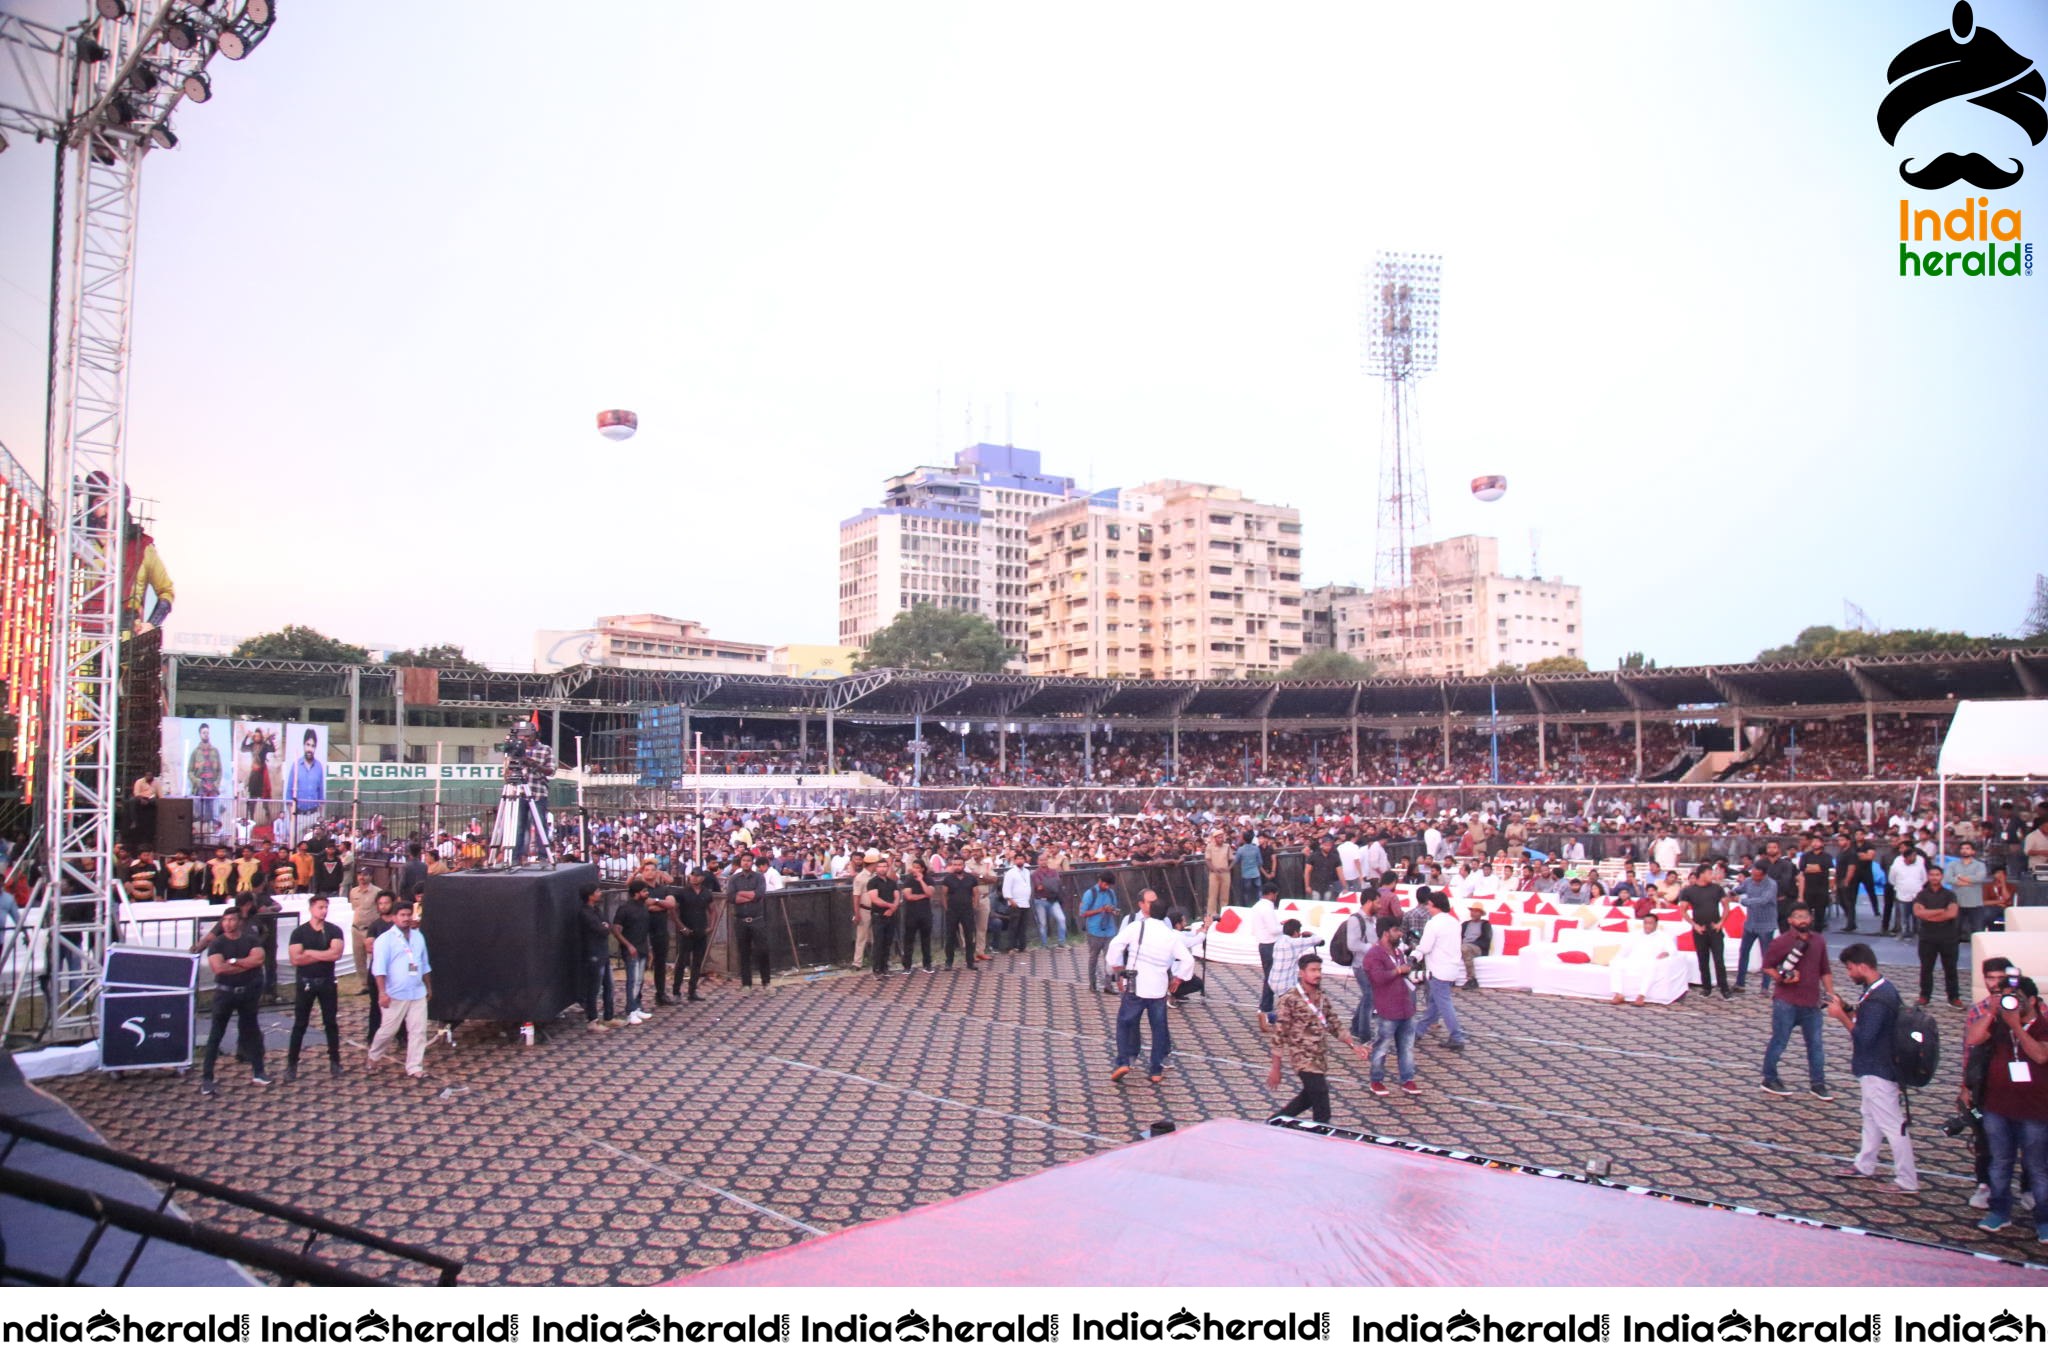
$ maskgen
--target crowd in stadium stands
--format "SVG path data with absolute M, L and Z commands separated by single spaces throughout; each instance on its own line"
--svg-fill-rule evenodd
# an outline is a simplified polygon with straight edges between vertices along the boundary
M 1876 772 L 1869 771 L 1871 740 L 1861 719 L 1780 726 L 1764 745 L 1765 756 L 1730 773 L 1730 781 L 1853 781 L 1873 777 L 1889 780 L 1911 780 L 1930 776 L 1947 720 L 1941 717 L 1877 718 L 1874 739 Z M 1785 752 L 1796 743 L 1797 754 Z
M 920 773 L 909 749 L 913 732 L 898 728 L 849 735 L 843 726 L 836 742 L 838 772 L 867 774 L 893 785 L 1006 787 L 1307 786 L 1411 785 L 1490 781 L 1494 767 L 1488 735 L 1454 731 L 1447 763 L 1439 730 L 1419 730 L 1401 740 L 1361 729 L 1357 766 L 1353 766 L 1349 730 L 1272 730 L 1263 749 L 1257 732 L 1182 733 L 1177 775 L 1170 732 L 1103 730 L 1089 747 L 1078 734 L 1012 735 L 1003 744 L 987 733 L 961 737 L 934 724 L 923 732 L 928 749 Z M 1553 726 L 1540 746 L 1533 726 L 1502 731 L 1499 747 L 1500 781 L 1505 784 L 1622 782 L 1636 776 L 1636 746 L 1631 726 Z M 804 749 L 783 740 L 722 734 L 706 737 L 699 772 L 721 776 L 763 776 L 822 773 L 826 770 L 822 742 Z M 1646 724 L 1642 750 L 1646 777 L 1671 769 L 1688 742 L 1675 725 Z

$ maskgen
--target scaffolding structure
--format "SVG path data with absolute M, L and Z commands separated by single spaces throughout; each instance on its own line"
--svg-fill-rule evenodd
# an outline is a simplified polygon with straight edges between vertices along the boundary
M 1380 253 L 1367 279 L 1363 326 L 1365 372 L 1384 381 L 1372 629 L 1376 638 L 1392 638 L 1395 647 L 1385 651 L 1399 676 L 1410 674 L 1417 617 L 1434 592 L 1433 584 L 1415 581 L 1413 550 L 1427 542 L 1430 515 L 1426 472 L 1416 440 L 1415 392 L 1417 379 L 1433 370 L 1437 363 L 1441 257 L 1408 253 Z

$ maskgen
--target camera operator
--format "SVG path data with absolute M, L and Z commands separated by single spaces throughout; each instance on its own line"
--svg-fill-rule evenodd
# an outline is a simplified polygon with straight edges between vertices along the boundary
M 230 1019 L 237 1023 L 237 1055 L 251 1065 L 251 1082 L 262 1087 L 270 1084 L 264 1070 L 264 1044 L 257 1012 L 263 981 L 265 951 L 245 924 L 240 910 L 232 907 L 222 915 L 216 935 L 207 943 L 207 961 L 214 978 L 211 1027 L 203 1055 L 201 1093 L 208 1096 L 216 1095 L 215 1065 Z
M 1846 946 L 1838 955 L 1849 979 L 1862 988 L 1861 1002 L 1852 1008 L 1830 991 L 1826 997 L 1825 1013 L 1850 1030 L 1852 1042 L 1852 1072 L 1859 1084 L 1862 1125 L 1859 1151 L 1844 1178 L 1875 1179 L 1879 1145 L 1890 1144 L 1897 1186 L 1908 1193 L 1919 1190 L 1912 1143 L 1906 1131 L 1907 1114 L 1893 1054 L 1893 1032 L 1902 1004 L 1898 989 L 1883 977 L 1870 945 L 1859 943 Z
M 314 1005 L 318 1004 L 330 1059 L 330 1076 L 341 1076 L 340 1041 L 337 1023 L 337 992 L 335 965 L 345 948 L 343 932 L 327 921 L 329 898 L 318 894 L 308 900 L 308 919 L 292 932 L 288 946 L 289 959 L 296 971 L 294 1021 L 289 1040 L 285 1080 L 288 1084 L 297 1080 L 297 1063 Z
M 1163 1081 L 1163 1064 L 1171 1047 L 1167 1003 L 1172 979 L 1185 981 L 1194 975 L 1195 961 L 1181 935 L 1143 909 L 1111 940 L 1104 958 L 1122 993 L 1116 1024 L 1117 1061 L 1109 1079 L 1119 1082 L 1128 1075 L 1138 1056 L 1140 1016 L 1148 1019 L 1151 1039 L 1147 1079 L 1156 1085 Z
M 1949 1136 L 1971 1135 L 1974 1159 L 1975 1187 L 1968 1203 L 1970 1208 L 1988 1210 L 1990 1198 L 1989 1176 L 1990 1148 L 1981 1123 L 1983 1092 L 1989 1064 L 1989 1021 L 1995 1019 L 2001 996 L 2007 993 L 2018 974 L 2009 958 L 1991 957 L 1980 964 L 1986 993 L 1970 1006 L 1964 1022 L 1965 1039 L 1984 1025 L 1984 1041 L 1972 1047 L 1967 1042 L 1959 1049 L 1962 1059 L 1962 1078 L 1957 1095 L 1957 1113 L 1943 1129 Z M 2022 1154 L 2020 1175 L 2023 1190 L 2031 1188 L 2030 1167 Z
M 1803 905 L 1791 911 L 1786 931 L 1777 936 L 1765 950 L 1762 973 L 1774 983 L 1771 1036 L 1763 1061 L 1762 1090 L 1777 1097 L 1793 1093 L 1779 1077 L 1778 1066 L 1795 1027 L 1801 1031 L 1806 1049 L 1811 1093 L 1818 1099 L 1832 1099 L 1832 1093 L 1825 1081 L 1821 1002 L 1823 982 L 1831 985 L 1825 938 L 1813 930 L 1813 913 Z
M 2013 1167 L 2022 1153 L 2029 1169 L 2037 1241 L 2048 1242 L 2048 1020 L 2041 1016 L 2037 987 L 2031 978 L 2018 977 L 1994 1001 L 1996 1007 L 1966 1033 L 1966 1047 L 1990 1043 L 1982 1100 L 1983 1128 L 1989 1143 L 1989 1209 L 1977 1227 L 1988 1232 L 2000 1230 L 2011 1222 Z
M 1417 1035 L 1414 991 L 1410 983 L 1412 965 L 1403 948 L 1403 921 L 1390 915 L 1376 921 L 1378 940 L 1364 955 L 1364 970 L 1372 992 L 1375 1036 L 1370 1055 L 1369 1089 L 1374 1096 L 1385 1097 L 1391 1093 L 1384 1082 L 1386 1056 L 1390 1050 L 1397 1053 L 1398 1078 L 1403 1090 L 1411 1095 L 1421 1093 L 1415 1080 L 1414 1041 Z

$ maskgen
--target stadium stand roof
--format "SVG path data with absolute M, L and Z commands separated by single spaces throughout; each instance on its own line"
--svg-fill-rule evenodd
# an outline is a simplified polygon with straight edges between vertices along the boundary
M 1739 710 L 1758 717 L 1858 712 L 1949 711 L 1957 701 L 2048 697 L 2048 649 L 2035 648 L 1775 664 L 1761 663 L 1489 678 L 1376 678 L 1360 682 L 1279 680 L 1189 681 L 1074 678 L 883 670 L 827 679 L 586 665 L 550 673 L 503 672 L 473 667 L 439 669 L 431 701 L 414 694 L 407 701 L 445 709 L 632 713 L 651 706 L 678 705 L 709 715 L 799 716 L 832 713 L 847 719 L 925 718 L 988 721 L 1096 720 L 1123 723 L 1399 723 L 1490 714 L 1588 720 Z M 209 693 L 336 695 L 355 683 L 362 698 L 391 698 L 407 671 L 385 664 L 349 665 L 186 654 L 168 657 L 171 686 Z

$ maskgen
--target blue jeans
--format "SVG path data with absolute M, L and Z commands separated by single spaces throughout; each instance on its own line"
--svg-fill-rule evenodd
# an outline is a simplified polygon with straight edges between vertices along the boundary
M 1776 929 L 1759 930 L 1746 927 L 1741 940 L 1735 989 L 1742 990 L 1746 983 L 1747 968 L 1752 944 L 1757 945 L 1760 967 L 1762 960 L 1761 954 L 1777 933 Z
M 1374 1015 L 1372 989 L 1369 979 L 1363 970 L 1355 970 L 1354 974 L 1360 989 L 1361 999 L 1353 1014 L 1350 1025 L 1350 1031 L 1353 1038 L 1362 1045 L 1370 1045 L 1373 1038 Z
M 643 984 L 646 960 L 643 956 L 630 955 L 625 957 L 624 1012 L 629 1015 L 641 1011 Z
M 1167 1003 L 1165 998 L 1144 999 L 1126 991 L 1121 997 L 1117 1020 L 1117 1066 L 1126 1066 L 1135 1063 L 1139 1050 L 1139 1022 L 1141 1015 L 1148 1020 L 1150 1031 L 1149 1075 L 1162 1075 L 1164 1060 L 1171 1046 L 1168 1025 Z
M 1795 1006 L 1774 998 L 1772 1006 L 1772 1035 L 1763 1061 L 1763 1078 L 1768 1081 L 1778 1081 L 1778 1064 L 1787 1048 L 1795 1024 L 1803 1034 L 1807 1053 L 1810 1086 L 1818 1087 L 1824 1084 L 1824 1056 L 1822 1036 L 1822 1012 L 1818 1006 Z
M 602 1001 L 602 1019 L 607 1020 L 613 1019 L 613 984 L 610 972 L 610 958 L 608 952 L 601 949 L 593 953 L 586 953 L 583 966 L 584 1012 L 586 1020 L 596 1021 L 599 1017 L 598 1006 Z
M 1063 946 L 1067 936 L 1067 926 L 1063 908 L 1059 901 L 1037 898 L 1031 903 L 1040 946 L 1048 946 L 1048 920 L 1054 926 L 1053 934 Z
M 1370 1056 L 1369 1077 L 1373 1083 L 1383 1083 L 1385 1076 L 1385 1059 L 1390 1049 L 1397 1052 L 1398 1079 L 1403 1083 L 1413 1080 L 1415 1074 L 1414 1045 L 1419 1033 L 1416 1019 L 1412 1016 L 1404 1019 L 1377 1018 L 1377 1029 Z
M 1440 1018 L 1446 1023 L 1450 1041 L 1463 1044 L 1466 1040 L 1453 1003 L 1453 988 L 1457 983 L 1438 979 L 1432 976 L 1427 985 L 1428 1007 L 1416 1025 L 1415 1032 L 1417 1037 L 1424 1035 Z
M 1986 1110 L 1983 1124 L 1990 1151 L 1991 1214 L 2003 1217 L 2011 1217 L 2013 1168 L 2018 1154 L 2024 1154 L 2035 1203 L 2034 1218 L 2038 1236 L 2043 1228 L 2048 1226 L 2048 1122 L 2011 1119 Z

